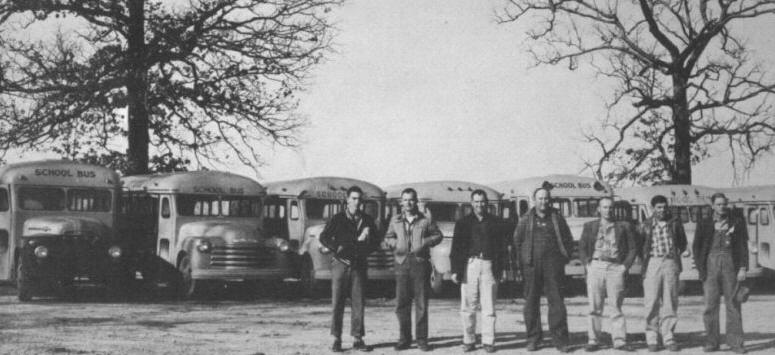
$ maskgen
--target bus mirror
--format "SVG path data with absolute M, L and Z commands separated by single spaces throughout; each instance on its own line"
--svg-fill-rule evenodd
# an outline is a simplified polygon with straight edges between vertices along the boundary
M 4 252 L 8 250 L 9 244 L 9 235 L 8 231 L 4 229 L 0 229 L 0 252 Z

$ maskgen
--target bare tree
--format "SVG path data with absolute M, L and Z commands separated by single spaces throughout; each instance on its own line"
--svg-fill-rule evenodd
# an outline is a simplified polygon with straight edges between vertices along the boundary
M 588 163 L 599 177 L 614 181 L 661 182 L 691 184 L 691 166 L 708 156 L 708 148 L 721 140 L 731 148 L 733 162 L 742 158 L 749 169 L 763 153 L 770 151 L 775 139 L 775 120 L 771 103 L 775 82 L 762 66 L 754 61 L 740 32 L 739 26 L 775 14 L 775 0 L 507 0 L 507 4 L 497 12 L 501 23 L 529 22 L 531 29 L 528 33 L 533 57 L 540 64 L 566 64 L 574 70 L 581 59 L 588 61 L 600 76 L 616 83 L 608 108 L 608 116 L 601 120 L 602 129 L 586 132 L 585 138 L 599 146 L 601 153 L 597 161 Z M 773 31 L 771 26 L 762 30 Z
M 128 173 L 144 173 L 149 169 L 149 145 L 155 148 L 154 164 L 171 159 L 176 166 L 189 156 L 199 164 L 237 160 L 243 164 L 255 167 L 261 163 L 261 143 L 296 146 L 298 129 L 306 120 L 294 113 L 298 100 L 295 96 L 310 68 L 319 61 L 330 46 L 331 28 L 324 15 L 342 0 L 187 0 L 183 1 L 139 0 L 0 0 L 0 149 L 20 148 L 30 150 L 50 148 L 67 156 L 96 160 L 126 157 L 125 166 Z M 54 32 L 49 40 L 29 41 L 31 31 L 52 32 L 50 24 L 62 24 L 62 20 L 78 24 L 80 29 Z M 125 137 L 129 145 L 125 155 L 111 146 L 116 136 Z

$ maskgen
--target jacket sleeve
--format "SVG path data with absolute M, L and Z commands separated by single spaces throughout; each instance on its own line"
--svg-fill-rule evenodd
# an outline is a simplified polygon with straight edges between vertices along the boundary
M 739 250 L 740 269 L 748 270 L 749 260 L 749 253 L 748 242 L 749 238 L 747 230 L 746 220 L 742 218 L 739 218 L 737 223 L 738 227 L 736 227 L 738 230 L 739 239 L 738 241 L 739 245 L 738 252 Z
M 337 219 L 335 214 L 326 224 L 322 232 L 320 233 L 319 238 L 320 244 L 333 251 L 335 251 L 338 249 L 339 245 L 336 240 L 336 236 L 333 234 L 336 229 Z
M 638 243 L 635 229 L 630 222 L 624 222 L 623 229 L 627 246 L 627 254 L 624 260 L 624 265 L 626 270 L 629 270 L 638 254 L 639 247 Z
M 684 230 L 682 221 L 680 219 L 675 222 L 676 247 L 680 253 L 685 252 L 688 244 L 686 235 Z
M 462 277 L 464 266 L 462 259 L 464 254 L 463 247 L 464 249 L 463 240 L 464 236 L 463 235 L 464 223 L 462 219 L 456 222 L 454 228 L 450 253 L 451 270 L 453 274 L 458 274 L 459 277 Z
M 514 254 L 516 267 L 521 267 L 522 263 L 522 249 L 525 238 L 526 231 L 527 225 L 526 220 L 528 219 L 526 215 L 519 220 L 515 229 L 512 237 L 513 251 Z
M 697 223 L 692 244 L 692 256 L 696 267 L 702 276 L 705 266 L 705 261 L 701 260 L 703 247 L 704 242 L 705 228 L 706 221 L 703 219 Z
M 568 259 L 572 258 L 573 248 L 573 239 L 572 234 L 565 218 L 558 214 L 559 220 L 560 234 L 563 245 L 568 254 Z
M 423 247 L 429 248 L 438 245 L 443 239 L 443 235 L 436 224 L 433 220 L 428 220 L 425 230 L 426 234 L 423 238 Z
M 591 230 L 590 222 L 583 224 L 583 229 L 581 237 L 579 243 L 579 257 L 582 262 L 585 266 L 590 263 L 591 259 L 591 251 L 588 251 L 587 248 L 589 244 L 588 239 L 591 238 L 590 234 L 592 233 Z
M 394 227 L 393 218 L 388 221 L 388 227 L 382 242 L 382 246 L 387 249 L 394 249 L 397 244 L 397 235 Z

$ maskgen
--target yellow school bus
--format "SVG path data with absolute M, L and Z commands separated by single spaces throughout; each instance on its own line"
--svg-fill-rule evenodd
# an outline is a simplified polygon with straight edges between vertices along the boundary
M 28 301 L 34 296 L 64 292 L 70 296 L 75 290 L 74 286 L 83 283 L 105 285 L 117 293 L 129 284 L 131 277 L 124 259 L 122 247 L 115 230 L 117 204 L 120 182 L 116 172 L 102 167 L 63 160 L 46 160 L 5 165 L 0 170 L 0 281 L 16 281 L 18 288 L 18 296 L 21 301 Z
M 264 280 L 282 280 L 292 275 L 291 259 L 293 250 L 286 239 L 271 238 L 261 231 L 262 201 L 266 192 L 263 186 L 249 178 L 225 172 L 215 171 L 199 171 L 164 174 L 129 176 L 123 178 L 123 231 L 133 243 L 139 270 L 145 279 L 158 279 L 158 274 L 167 268 L 171 268 L 179 273 L 178 292 L 181 297 L 190 297 L 208 291 L 208 286 L 219 285 L 225 282 L 250 282 Z
M 581 237 L 584 223 L 599 218 L 597 210 L 599 199 L 603 197 L 613 197 L 613 190 L 608 184 L 593 178 L 571 175 L 549 175 L 506 181 L 490 184 L 495 189 L 504 193 L 503 217 L 510 219 L 516 226 L 519 218 L 527 212 L 534 204 L 533 192 L 540 187 L 548 188 L 551 192 L 551 204 L 566 220 L 573 236 L 574 246 L 570 262 L 565 266 L 566 275 L 573 277 L 584 277 L 584 267 L 578 256 L 578 242 Z
M 728 197 L 730 205 L 739 210 L 747 221 L 749 241 L 749 275 L 753 271 L 763 272 L 762 267 L 771 271 L 775 269 L 775 223 L 773 219 L 775 215 L 775 185 L 762 185 L 731 188 L 727 188 L 722 191 Z
M 384 192 L 378 186 L 365 181 L 342 177 L 312 177 L 299 179 L 265 183 L 268 193 L 263 217 L 265 230 L 272 235 L 284 239 L 288 239 L 293 245 L 298 247 L 298 275 L 305 292 L 312 294 L 319 285 L 321 280 L 330 280 L 332 255 L 318 240 L 328 219 L 345 208 L 346 190 L 352 186 L 358 186 L 364 191 L 362 210 L 375 219 L 378 229 L 382 230 L 383 221 L 381 213 L 384 203 Z M 387 250 L 377 250 L 368 256 L 368 279 L 394 279 L 393 255 Z
M 437 293 L 441 291 L 443 284 L 443 280 L 451 280 L 451 267 L 450 254 L 455 223 L 462 217 L 472 213 L 471 200 L 471 193 L 475 190 L 480 189 L 486 192 L 488 199 L 488 209 L 489 213 L 496 216 L 500 215 L 500 208 L 501 193 L 487 186 L 475 183 L 463 181 L 431 181 L 427 182 L 408 183 L 386 187 L 387 206 L 386 221 L 392 216 L 400 213 L 401 193 L 405 188 L 414 188 L 417 192 L 419 210 L 433 220 L 445 236 L 441 243 L 431 249 L 431 263 L 433 271 L 431 275 L 431 286 L 433 291 Z

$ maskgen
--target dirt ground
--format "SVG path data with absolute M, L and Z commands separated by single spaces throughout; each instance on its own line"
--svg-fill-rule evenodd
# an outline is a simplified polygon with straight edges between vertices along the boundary
M 178 301 L 163 297 L 144 298 L 136 297 L 128 301 L 108 302 L 95 290 L 84 289 L 76 300 L 39 299 L 29 303 L 19 303 L 13 287 L 1 286 L 0 291 L 0 354 L 329 354 L 331 339 L 329 335 L 330 299 L 323 296 L 319 299 L 288 297 L 285 288 L 273 287 L 255 294 L 236 289 L 226 289 L 208 300 Z M 749 353 L 775 353 L 775 287 L 759 287 L 743 307 L 746 344 Z M 430 306 L 430 341 L 434 348 L 433 354 L 461 353 L 459 302 L 453 291 L 444 297 L 433 299 Z M 393 311 L 394 303 L 389 296 L 371 295 L 366 308 L 366 341 L 375 347 L 371 354 L 392 354 L 394 342 L 398 338 L 396 318 Z M 497 353 L 512 354 L 525 353 L 524 330 L 521 299 L 500 298 L 497 307 Z M 702 353 L 702 297 L 695 289 L 694 295 L 681 296 L 677 336 L 685 354 Z M 584 296 L 574 296 L 566 299 L 574 353 L 584 353 L 583 346 L 586 340 L 587 302 Z M 638 353 L 647 353 L 644 341 L 644 321 L 640 298 L 627 298 L 623 309 L 627 317 L 629 338 Z M 358 352 L 350 350 L 351 338 L 346 335 L 343 340 L 346 354 Z M 556 354 L 553 347 L 544 347 L 537 354 Z M 349 309 L 345 315 L 345 333 L 349 333 Z M 414 347 L 401 354 L 421 354 Z M 546 328 L 546 305 L 541 309 Z M 602 354 L 613 353 L 609 348 L 598 352 Z

